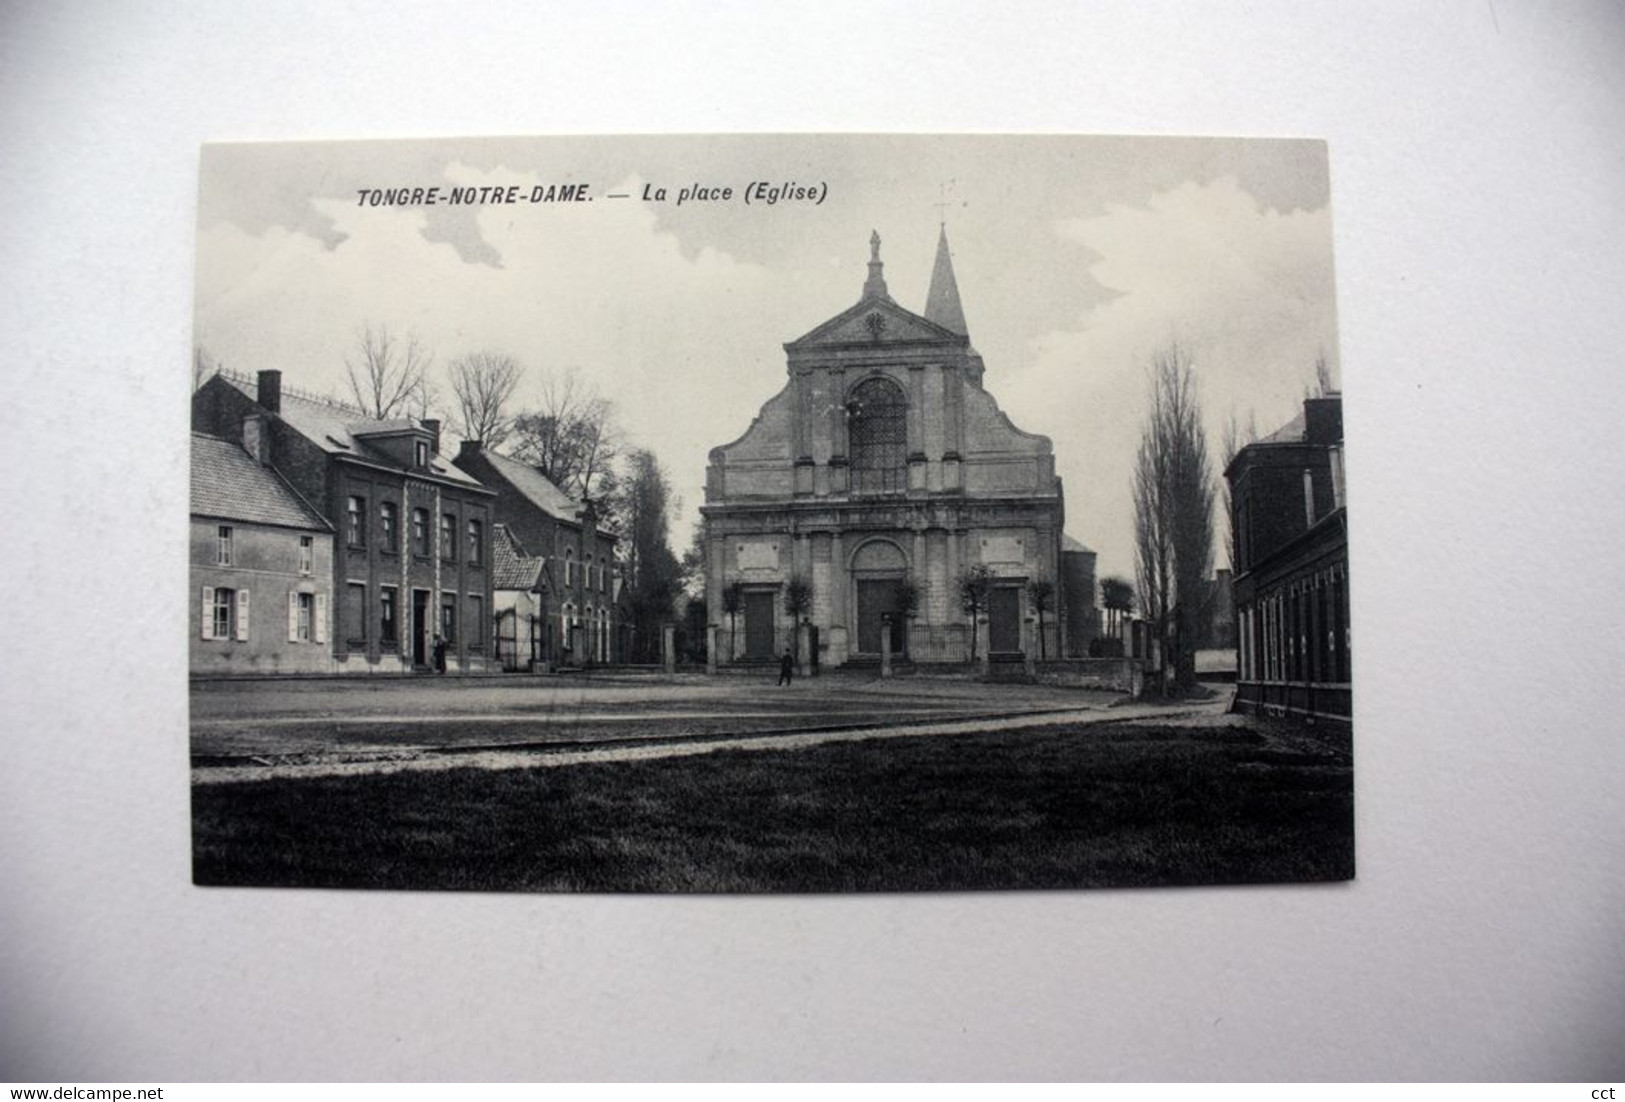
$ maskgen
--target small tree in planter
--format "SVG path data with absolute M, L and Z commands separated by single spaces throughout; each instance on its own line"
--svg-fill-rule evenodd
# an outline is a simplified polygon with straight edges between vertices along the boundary
M 920 589 L 909 576 L 897 581 L 894 592 L 894 606 L 897 613 L 905 618 L 905 653 L 912 653 L 912 642 L 911 638 L 912 622 L 918 614 L 920 599 Z
M 971 623 L 971 660 L 973 664 L 977 661 L 977 625 L 980 617 L 988 608 L 992 586 L 993 574 L 987 566 L 977 566 L 964 572 L 958 580 L 958 585 L 961 607 L 969 616 Z
M 733 663 L 736 653 L 736 623 L 738 613 L 742 610 L 744 601 L 744 589 L 742 583 L 735 581 L 725 586 L 721 593 L 721 605 L 724 612 L 729 618 L 730 628 L 730 645 L 728 661 Z
M 800 662 L 799 647 L 799 626 L 802 616 L 811 611 L 814 593 L 812 583 L 803 576 L 794 576 L 785 585 L 785 607 L 790 617 L 792 628 L 792 645 L 796 662 Z
M 1053 582 L 1044 578 L 1038 578 L 1031 581 L 1027 586 L 1029 598 L 1037 617 L 1038 633 L 1040 648 L 1040 660 L 1047 660 L 1044 630 L 1045 623 L 1044 614 L 1053 608 L 1055 590 Z

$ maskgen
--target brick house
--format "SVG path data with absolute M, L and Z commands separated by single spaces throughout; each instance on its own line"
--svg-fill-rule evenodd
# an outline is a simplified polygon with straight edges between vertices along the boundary
M 439 456 L 439 422 L 425 419 L 370 420 L 352 407 L 283 390 L 280 371 L 262 371 L 254 381 L 221 372 L 210 379 L 192 397 L 193 429 L 238 440 L 316 510 L 335 533 L 331 567 L 332 602 L 330 647 L 336 672 L 404 672 L 432 670 L 436 635 L 444 639 L 447 671 L 478 671 L 494 665 L 492 652 L 490 543 L 494 494 Z
M 1347 517 L 1343 472 L 1343 434 L 1340 396 L 1305 399 L 1303 412 L 1278 431 L 1241 449 L 1224 473 L 1231 486 L 1235 573 L 1232 581 L 1238 651 L 1237 707 L 1253 713 L 1292 714 L 1346 721 L 1351 719 L 1351 634 L 1349 620 Z
M 278 473 L 247 452 L 240 443 L 193 432 L 191 440 L 190 511 L 190 579 L 194 597 L 189 667 L 193 675 L 330 672 L 329 622 L 333 587 L 333 529 Z
M 485 447 L 481 441 L 464 441 L 453 463 L 463 474 L 494 492 L 493 515 L 529 554 L 539 556 L 548 568 L 551 595 L 546 616 L 540 660 L 559 665 L 581 665 L 622 661 L 623 654 L 616 598 L 615 534 L 599 525 L 592 504 L 575 501 L 533 467 Z

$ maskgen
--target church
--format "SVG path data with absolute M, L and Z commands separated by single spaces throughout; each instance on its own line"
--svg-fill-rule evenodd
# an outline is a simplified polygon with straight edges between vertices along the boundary
M 887 292 L 878 232 L 871 235 L 867 278 L 856 304 L 786 345 L 787 381 L 737 440 L 710 450 L 703 508 L 707 612 L 718 664 L 765 661 L 790 650 L 824 668 L 877 662 L 884 648 L 903 663 L 961 663 L 989 654 L 995 660 L 1067 657 L 1094 632 L 1076 629 L 1093 623 L 1093 554 L 1069 539 L 1063 552 L 1064 499 L 1050 438 L 1017 429 L 984 387 L 984 365 L 969 336 L 944 226 L 923 314 L 904 309 Z M 991 581 L 974 625 L 961 597 L 961 580 L 982 566 Z M 1086 567 L 1092 583 L 1082 591 L 1067 580 Z

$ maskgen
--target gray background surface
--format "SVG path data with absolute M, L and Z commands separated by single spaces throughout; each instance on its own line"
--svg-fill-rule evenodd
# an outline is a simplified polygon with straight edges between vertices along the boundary
M 1625 1077 L 1625 746 L 1620 719 L 1625 293 L 1625 8 L 1466 2 L 1429 5 L 1017 5 L 1004 10 L 906 5 L 682 6 L 282 5 L 263 12 L 164 14 L 136 4 L 8 5 L 0 17 L 0 357 L 10 613 L 0 650 L 0 930 L 0 1079 L 798 1077 L 1243 1078 Z M 1358 881 L 1346 886 L 904 897 L 681 899 L 194 890 L 189 884 L 184 654 L 186 412 L 198 143 L 202 141 L 564 132 L 787 130 L 1142 132 L 1326 137 L 1330 141 L 1356 586 Z

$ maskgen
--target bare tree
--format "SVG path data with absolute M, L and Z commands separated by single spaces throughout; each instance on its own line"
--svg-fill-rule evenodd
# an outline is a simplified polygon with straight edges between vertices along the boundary
M 1220 480 L 1222 487 L 1224 521 L 1227 534 L 1226 544 L 1228 560 L 1233 570 L 1239 560 L 1238 534 L 1235 528 L 1232 496 L 1229 481 L 1223 476 L 1241 449 L 1257 440 L 1256 419 L 1250 410 L 1245 425 L 1241 425 L 1233 408 L 1227 416 L 1221 431 L 1221 449 Z
M 1164 692 L 1171 672 L 1174 687 L 1184 688 L 1195 684 L 1195 637 L 1211 592 L 1206 582 L 1212 563 L 1214 489 L 1194 369 L 1188 352 L 1172 343 L 1154 356 L 1147 390 L 1150 404 L 1137 457 L 1133 491 L 1139 595 L 1145 612 L 1164 648 Z
M 356 349 L 345 360 L 348 384 L 354 400 L 368 416 L 381 420 L 404 415 L 426 416 L 433 395 L 427 376 L 433 357 L 420 343 L 416 336 L 409 334 L 404 343 L 384 326 L 367 324 L 358 335 Z
M 502 444 L 512 430 L 513 418 L 507 407 L 523 373 L 522 367 L 511 356 L 489 352 L 477 352 L 458 357 L 449 364 L 450 384 L 457 403 L 455 430 L 466 439 L 480 441 L 493 448 Z
M 541 402 L 537 408 L 521 413 L 513 420 L 514 456 L 536 468 L 568 494 L 585 500 L 603 496 L 622 445 L 613 404 L 571 370 L 560 377 L 544 375 L 540 388 Z

